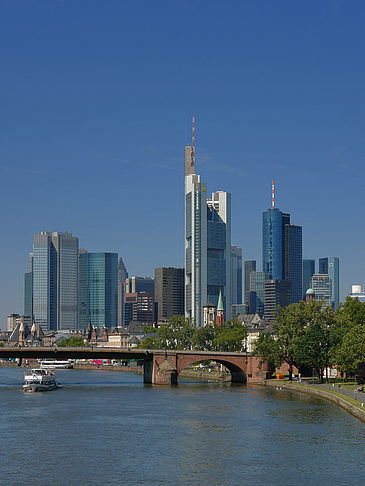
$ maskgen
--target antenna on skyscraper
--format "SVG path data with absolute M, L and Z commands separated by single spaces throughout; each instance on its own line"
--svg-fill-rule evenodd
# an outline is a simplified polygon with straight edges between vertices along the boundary
M 272 207 L 274 210 L 275 206 L 275 189 L 274 178 L 272 181 Z
M 195 166 L 195 115 L 193 115 L 192 122 L 192 136 L 191 153 L 191 166 Z

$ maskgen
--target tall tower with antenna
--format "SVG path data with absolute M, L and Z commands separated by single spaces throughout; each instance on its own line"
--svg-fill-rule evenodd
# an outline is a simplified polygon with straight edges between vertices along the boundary
M 192 144 L 185 147 L 185 316 L 193 319 L 198 327 L 203 326 L 203 307 L 207 302 L 207 188 L 205 183 L 201 182 L 200 175 L 195 173 L 195 116 L 193 116 L 192 125 Z

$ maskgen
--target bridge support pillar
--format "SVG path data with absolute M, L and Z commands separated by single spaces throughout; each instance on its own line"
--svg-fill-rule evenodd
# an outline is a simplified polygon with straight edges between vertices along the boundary
M 154 364 L 153 360 L 144 360 L 144 383 L 147 384 L 152 384 L 153 382 L 153 370 Z
M 177 368 L 172 364 L 171 364 L 169 360 L 165 358 L 158 366 L 157 360 L 154 360 L 153 371 L 153 384 L 164 385 L 177 385 L 177 375 L 178 377 Z

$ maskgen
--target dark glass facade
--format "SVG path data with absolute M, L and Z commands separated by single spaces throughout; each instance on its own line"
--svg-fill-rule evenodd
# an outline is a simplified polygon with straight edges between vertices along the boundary
M 118 255 L 115 253 L 86 253 L 80 253 L 79 260 L 79 329 L 86 328 L 89 319 L 91 320 L 91 324 L 96 327 L 110 327 L 117 326 L 118 296 Z
M 263 271 L 270 275 L 270 278 L 282 280 L 283 276 L 283 235 L 282 212 L 275 208 L 273 209 L 269 209 L 263 213 L 262 225 L 263 243 L 262 251 Z
M 256 271 L 256 260 L 246 260 L 248 261 L 244 261 L 244 302 L 245 304 L 249 304 L 250 300 L 250 295 L 249 297 L 250 289 L 250 273 Z M 249 308 L 249 312 L 251 313 L 251 311 Z
M 175 315 L 184 315 L 184 268 L 161 267 L 163 268 L 156 268 L 154 275 L 154 290 L 155 312 L 155 316 L 156 320 L 168 319 Z
M 302 227 L 288 224 L 284 225 L 284 276 L 283 274 L 284 279 L 291 282 L 289 297 L 289 303 L 295 303 L 302 300 Z
M 33 315 L 33 279 L 32 272 L 27 272 L 24 276 L 24 315 L 32 317 Z
M 305 300 L 306 298 L 306 294 L 307 290 L 311 288 L 311 281 L 312 277 L 315 273 L 315 260 L 309 259 L 303 259 L 302 272 L 302 299 Z
M 265 288 L 265 280 L 271 278 L 267 272 L 251 272 L 250 277 L 250 298 L 255 299 L 254 303 L 252 302 L 253 305 L 250 304 L 250 313 L 257 312 L 262 318 L 264 315 L 264 310 Z
M 319 274 L 328 274 L 331 279 L 331 300 L 333 309 L 336 310 L 339 305 L 339 257 L 326 257 L 319 259 Z

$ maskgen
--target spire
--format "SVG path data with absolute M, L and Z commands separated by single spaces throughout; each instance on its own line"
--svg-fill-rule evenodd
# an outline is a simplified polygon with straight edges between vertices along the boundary
M 195 115 L 193 115 L 192 122 L 192 135 L 191 154 L 191 166 L 194 167 L 195 165 Z
M 222 297 L 221 290 L 220 290 L 218 302 L 217 309 L 217 311 L 222 311 L 224 310 L 223 306 L 223 302 Z
M 272 209 L 276 208 L 275 207 L 275 187 L 274 178 L 272 181 Z

